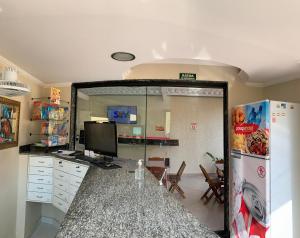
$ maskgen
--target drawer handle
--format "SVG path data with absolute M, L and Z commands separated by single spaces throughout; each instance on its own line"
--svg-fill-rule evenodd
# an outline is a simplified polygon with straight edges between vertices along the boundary
M 43 198 L 43 196 L 37 195 L 37 198 Z
M 83 171 L 79 170 L 76 170 L 76 172 L 81 173 Z
M 64 186 L 61 184 L 59 184 L 59 186 Z
M 62 164 L 62 161 L 59 161 L 59 164 Z
M 80 184 L 82 182 L 76 181 L 77 184 Z
M 64 194 L 60 193 L 58 194 L 61 196 Z
M 59 175 L 59 177 L 63 178 L 64 176 L 63 175 Z
M 38 161 L 38 163 L 42 163 L 41 164 L 45 163 L 45 161 Z
M 76 166 L 76 168 L 80 168 L 80 166 Z
M 43 173 L 45 171 L 41 170 L 39 170 L 37 171 Z
M 42 178 L 40 178 L 36 180 L 42 181 L 45 179 Z
M 41 190 L 45 188 L 42 187 L 37 187 L 37 189 Z

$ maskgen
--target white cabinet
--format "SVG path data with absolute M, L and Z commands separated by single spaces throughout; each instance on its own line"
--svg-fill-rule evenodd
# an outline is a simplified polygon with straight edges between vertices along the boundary
M 28 175 L 28 182 L 30 183 L 45 184 L 52 184 L 53 182 L 53 177 L 51 176 L 46 176 L 32 175 Z
M 88 169 L 88 166 L 49 156 L 30 156 L 29 159 L 28 169 L 27 192 L 27 200 L 37 202 L 52 203 L 56 207 L 62 211 L 66 213 L 75 196 Z
M 27 195 L 27 200 L 36 202 L 51 203 L 52 201 L 52 195 L 49 193 L 33 192 L 29 192 L 28 190 Z
M 28 183 L 27 187 L 27 191 L 30 192 L 34 192 L 47 193 L 52 194 L 53 187 L 52 184 L 44 184 L 32 183 Z
M 35 175 L 48 176 L 52 176 L 53 170 L 52 168 L 44 167 L 38 167 L 30 166 L 29 169 L 29 171 L 28 171 L 30 175 Z
M 52 203 L 53 177 L 53 157 L 49 156 L 29 156 L 28 172 L 27 193 L 27 200 L 37 202 Z
M 62 211 L 66 213 L 69 207 L 69 205 L 64 201 L 55 196 L 53 199 L 53 205 Z
M 69 175 L 69 181 L 70 185 L 74 186 L 78 188 L 79 188 L 79 185 L 80 187 L 82 181 L 82 177 L 78 177 L 73 175 Z
M 30 166 L 39 167 L 53 167 L 53 158 L 49 156 L 30 156 L 29 166 L 30 164 Z
M 69 172 L 70 168 L 69 167 L 71 163 L 71 162 L 66 161 L 66 160 L 55 158 L 54 161 L 54 168 L 57 170 L 65 172 Z
M 64 191 L 68 191 L 68 189 L 69 183 L 65 181 L 60 180 L 55 178 L 54 181 L 54 187 L 60 188 L 59 189 Z
M 54 196 L 55 196 L 60 199 L 67 203 L 69 202 L 69 193 L 60 189 L 56 187 L 54 187 Z
M 74 175 L 78 177 L 83 178 L 85 175 L 88 169 L 88 167 L 80 164 L 72 163 L 69 166 L 69 173 L 72 175 Z
M 69 175 L 66 173 L 62 171 L 55 169 L 54 170 L 54 179 L 61 180 L 61 181 L 65 181 L 67 182 L 69 178 Z
M 74 198 L 75 194 L 76 194 L 83 179 L 88 169 L 88 166 L 68 161 L 62 159 L 54 158 L 54 178 L 53 205 L 59 209 L 65 212 L 67 211 Z

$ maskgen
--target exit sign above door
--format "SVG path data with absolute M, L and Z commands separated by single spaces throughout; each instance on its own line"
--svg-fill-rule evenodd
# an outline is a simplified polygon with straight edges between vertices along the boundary
M 184 80 L 196 80 L 196 73 L 179 73 L 179 79 Z

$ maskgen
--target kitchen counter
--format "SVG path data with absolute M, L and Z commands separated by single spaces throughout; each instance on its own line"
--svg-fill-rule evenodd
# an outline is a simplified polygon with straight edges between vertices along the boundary
M 73 238 L 116 237 L 124 238 L 157 237 L 203 237 L 214 238 L 218 236 L 203 225 L 185 209 L 179 201 L 162 186 L 159 186 L 157 181 L 151 173 L 145 170 L 145 177 L 144 181 L 136 181 L 133 172 L 136 166 L 136 161 L 128 160 L 119 160 L 117 163 L 121 165 L 121 169 L 104 170 L 97 167 L 91 166 L 86 175 L 68 211 L 56 237 L 59 238 Z

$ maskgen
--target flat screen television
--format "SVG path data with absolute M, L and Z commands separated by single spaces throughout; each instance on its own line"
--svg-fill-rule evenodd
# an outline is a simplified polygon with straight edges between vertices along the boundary
M 115 122 L 119 124 L 136 124 L 137 122 L 137 107 L 135 106 L 108 106 L 107 109 L 107 116 L 109 120 Z

